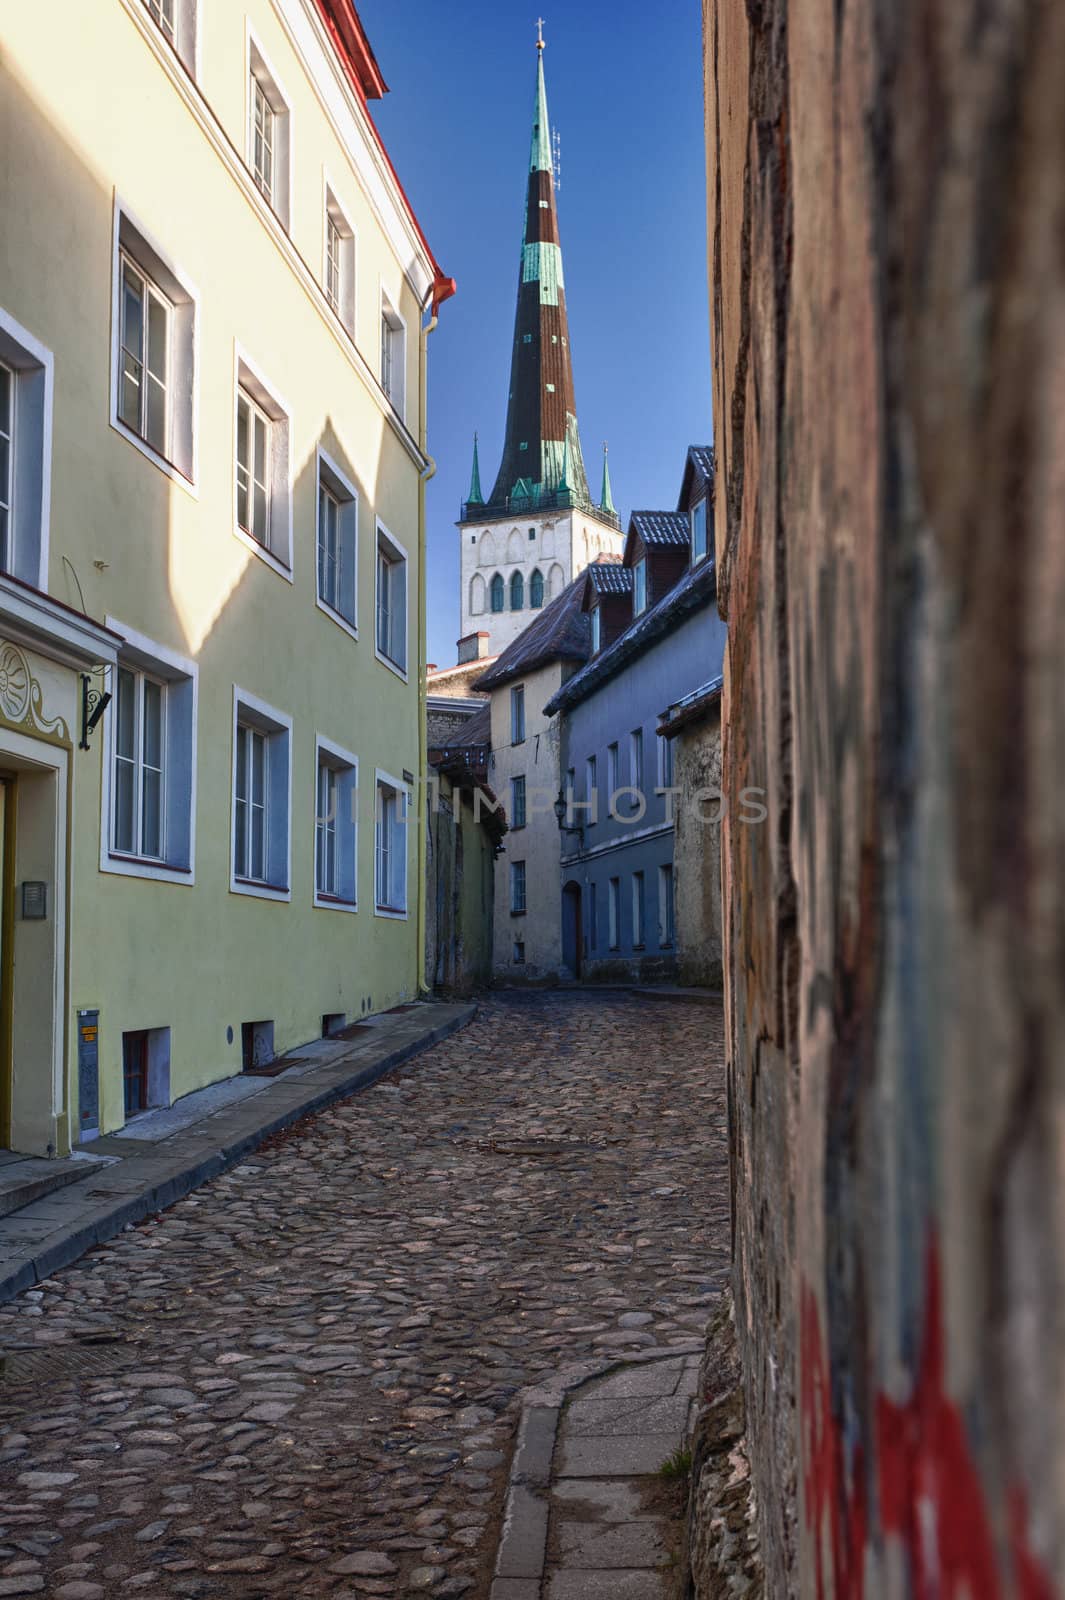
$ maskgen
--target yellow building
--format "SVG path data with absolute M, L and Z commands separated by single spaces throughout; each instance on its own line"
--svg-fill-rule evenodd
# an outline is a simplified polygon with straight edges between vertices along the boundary
M 5 6 L 0 71 L 0 728 L 0 801 L 3 811 L 0 1144 L 42 1154 L 69 1146 L 338 1025 L 415 995 L 421 979 L 424 841 L 406 813 L 423 760 L 425 386 L 426 333 L 453 284 L 440 273 L 366 109 L 385 87 L 351 0 L 93 0 L 90 4 Z

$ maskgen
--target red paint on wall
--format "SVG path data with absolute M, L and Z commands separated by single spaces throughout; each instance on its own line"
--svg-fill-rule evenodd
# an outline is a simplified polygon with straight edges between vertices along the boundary
M 880 1526 L 884 1535 L 897 1535 L 909 1554 L 910 1591 L 915 1600 L 1007 1600 L 1056 1600 L 1056 1590 L 1029 1547 L 1025 1501 L 1019 1488 L 1010 1493 L 1009 1538 L 1013 1585 L 1003 1580 L 982 1484 L 961 1412 L 946 1391 L 939 1252 L 934 1240 L 928 1252 L 925 1319 L 916 1382 L 909 1400 L 900 1405 L 882 1392 L 876 1398 L 875 1475 Z M 813 1292 L 804 1285 L 801 1310 L 803 1470 L 806 1521 L 813 1537 L 817 1600 L 863 1600 L 863 1561 L 869 1521 L 862 1447 L 856 1445 L 848 1462 L 841 1429 L 832 1409 L 831 1382 L 819 1312 Z

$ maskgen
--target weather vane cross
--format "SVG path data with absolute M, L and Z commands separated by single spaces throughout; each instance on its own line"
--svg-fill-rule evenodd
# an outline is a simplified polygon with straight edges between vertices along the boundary
M 541 51 L 545 48 L 545 42 L 543 38 L 543 34 L 544 18 L 539 17 L 536 24 L 538 32 L 537 48 Z

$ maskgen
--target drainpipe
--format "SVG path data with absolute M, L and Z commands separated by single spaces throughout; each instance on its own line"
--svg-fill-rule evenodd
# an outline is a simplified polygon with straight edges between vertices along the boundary
M 426 551 L 426 484 L 436 473 L 436 463 L 427 451 L 427 338 L 437 328 L 438 318 L 435 308 L 429 321 L 422 326 L 420 335 L 419 390 L 419 422 L 418 443 L 427 463 L 419 475 L 418 532 L 418 714 L 419 746 L 418 783 L 415 790 L 419 814 L 417 832 L 417 942 L 416 973 L 418 994 L 428 993 L 425 965 L 427 913 L 426 869 L 427 861 L 426 817 L 422 808 L 428 801 L 428 785 L 423 793 L 422 780 L 427 779 L 426 672 L 426 618 L 427 596 Z M 421 308 L 422 317 L 434 296 L 435 284 L 428 292 Z

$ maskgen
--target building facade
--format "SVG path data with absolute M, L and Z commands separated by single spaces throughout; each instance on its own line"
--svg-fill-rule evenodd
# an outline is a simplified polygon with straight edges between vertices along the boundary
M 705 796 L 679 784 L 671 728 L 660 731 L 665 710 L 710 671 L 720 674 L 726 631 L 715 610 L 716 577 L 707 531 L 714 472 L 710 450 L 690 449 L 677 512 L 633 512 L 622 569 L 586 572 L 581 605 L 590 619 L 591 658 L 549 700 L 545 713 L 559 722 L 560 759 L 566 803 L 562 832 L 560 907 L 562 968 L 569 976 L 602 981 L 676 981 L 682 972 L 720 975 L 720 926 L 698 934 L 704 957 L 683 951 L 678 905 L 692 909 L 683 926 L 690 937 L 699 928 L 694 881 L 717 871 L 718 818 Z M 677 810 L 682 804 L 692 813 L 683 818 L 685 851 L 677 857 Z M 707 973 L 707 939 L 719 965 Z M 692 884 L 678 893 L 680 870 Z
M 422 836 L 405 821 L 423 750 L 424 321 L 453 288 L 437 267 L 366 109 L 386 86 L 352 6 L 334 0 L 252 0 L 237 8 L 186 0 L 114 0 L 108 6 L 10 9 L 0 65 L 0 137 L 13 158 L 0 171 L 4 245 L 0 276 L 0 767 L 4 812 L 2 1143 L 50 1154 L 320 1033 L 328 1021 L 380 1009 L 417 992 L 421 974 Z M 88 57 L 109 62 L 107 74 L 85 72 Z
M 534 613 L 559 595 L 598 556 L 621 554 L 621 524 L 613 504 L 605 454 L 599 502 L 590 493 L 577 422 L 572 356 L 557 213 L 555 170 L 551 144 L 541 41 L 538 46 L 537 79 L 504 445 L 500 467 L 487 501 L 482 492 L 476 439 L 470 490 L 459 521 L 461 634 L 488 633 L 488 654 L 497 655 L 523 631 Z

